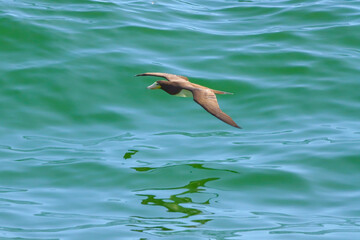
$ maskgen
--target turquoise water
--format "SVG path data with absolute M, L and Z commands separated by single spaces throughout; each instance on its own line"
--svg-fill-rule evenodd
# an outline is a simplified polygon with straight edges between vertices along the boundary
M 0 239 L 285 239 L 318 239 L 360 239 L 360 154 L 359 150 L 360 138 L 360 5 L 359 1 L 121 1 L 92 0 L 51 1 L 0 0 Z M 192 82 L 236 94 L 218 96 L 219 105 L 244 129 L 240 130 L 227 125 L 210 115 L 191 99 L 173 97 L 163 92 L 145 89 L 157 79 L 151 77 L 135 78 L 136 74 L 150 71 L 167 72 L 188 76 Z

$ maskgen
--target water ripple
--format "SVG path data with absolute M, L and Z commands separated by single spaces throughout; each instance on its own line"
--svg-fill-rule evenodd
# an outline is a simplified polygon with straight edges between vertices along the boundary
M 137 140 L 141 140 L 141 138 L 134 137 L 134 135 L 130 133 L 126 133 L 117 136 L 109 137 L 101 139 L 97 139 L 91 140 L 88 139 L 84 140 L 64 139 L 50 137 L 34 136 L 24 136 L 24 140 L 25 139 L 32 141 L 42 141 L 44 140 L 48 142 L 49 141 L 62 143 L 74 145 L 91 146 L 95 146 L 103 143 L 110 142 L 133 141 Z

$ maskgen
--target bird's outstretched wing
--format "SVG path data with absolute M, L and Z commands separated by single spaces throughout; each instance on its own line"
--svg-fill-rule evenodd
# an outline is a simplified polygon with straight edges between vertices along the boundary
M 152 76 L 161 77 L 167 79 L 169 81 L 189 81 L 188 78 L 183 76 L 171 74 L 165 73 L 150 72 L 148 73 L 138 74 L 134 76 Z
M 214 93 L 209 89 L 195 89 L 193 90 L 192 90 L 194 101 L 201 105 L 205 110 L 219 119 L 232 126 L 238 128 L 242 128 L 236 124 L 232 119 L 232 118 L 223 112 L 220 108 L 217 101 L 215 93 Z

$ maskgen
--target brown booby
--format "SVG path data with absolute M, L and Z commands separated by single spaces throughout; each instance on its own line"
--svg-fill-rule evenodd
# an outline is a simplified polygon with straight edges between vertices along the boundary
M 182 97 L 193 97 L 194 101 L 201 105 L 205 110 L 219 119 L 232 126 L 238 128 L 242 128 L 233 121 L 231 117 L 224 113 L 220 108 L 218 104 L 217 99 L 215 94 L 233 94 L 227 92 L 215 90 L 196 84 L 190 82 L 187 77 L 172 74 L 164 73 L 148 72 L 150 73 L 146 73 L 135 75 L 136 76 L 153 76 L 165 78 L 168 81 L 162 80 L 156 81 L 151 85 L 146 88 L 151 89 L 161 89 L 169 94 Z

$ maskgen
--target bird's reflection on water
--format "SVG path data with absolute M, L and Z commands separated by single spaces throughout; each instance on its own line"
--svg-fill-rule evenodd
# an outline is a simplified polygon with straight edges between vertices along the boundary
M 202 213 L 202 211 L 198 209 L 186 207 L 181 206 L 181 204 L 191 203 L 195 203 L 190 196 L 182 196 L 191 193 L 198 193 L 204 190 L 204 185 L 208 182 L 213 181 L 219 178 L 208 178 L 194 181 L 190 181 L 187 185 L 180 187 L 162 189 L 167 191 L 169 190 L 184 189 L 184 191 L 180 193 L 171 195 L 167 198 L 160 198 L 155 195 L 146 194 L 140 194 L 138 195 L 147 197 L 141 203 L 145 205 L 152 205 L 165 207 L 169 212 L 177 212 L 186 214 L 181 218 L 184 218 Z M 209 204 L 211 197 L 202 202 L 196 202 L 196 204 Z
M 138 150 L 129 149 L 124 155 L 123 157 L 124 159 L 128 159 L 132 158 L 132 156 L 136 154 L 138 151 Z
M 214 178 L 208 178 L 191 181 L 187 184 L 179 187 L 157 188 L 142 190 L 143 193 L 138 193 L 137 196 L 144 197 L 140 204 L 151 206 L 164 207 L 169 214 L 169 217 L 161 217 L 157 216 L 151 217 L 141 217 L 139 216 L 135 217 L 139 220 L 139 224 L 133 225 L 132 226 L 137 228 L 132 231 L 144 232 L 153 231 L 172 231 L 180 227 L 191 228 L 195 228 L 204 224 L 212 220 L 205 217 L 204 209 L 203 205 L 208 205 L 212 199 L 217 197 L 217 193 L 210 193 L 205 185 L 209 182 L 217 180 L 220 178 L 212 177 Z M 139 172 L 145 172 L 153 169 L 151 168 L 132 168 Z M 170 213 L 180 213 L 182 216 L 175 216 Z

